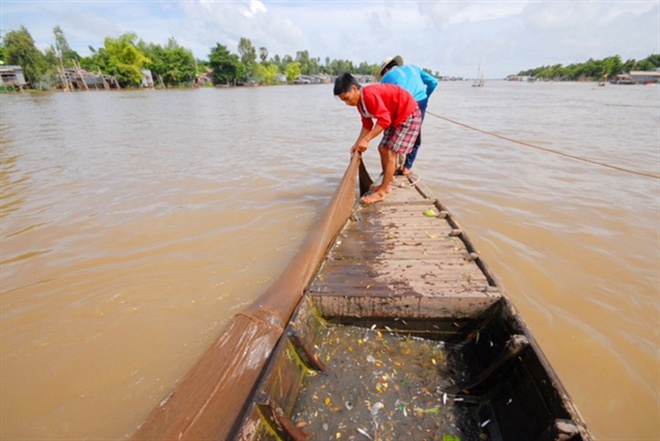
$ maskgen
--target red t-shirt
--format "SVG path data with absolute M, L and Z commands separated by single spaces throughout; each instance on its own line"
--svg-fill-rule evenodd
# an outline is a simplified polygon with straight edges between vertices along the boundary
M 385 129 L 391 126 L 397 126 L 403 123 L 415 110 L 419 106 L 410 93 L 397 85 L 384 83 L 378 83 L 376 84 L 368 85 L 361 88 L 361 97 L 357 107 L 359 113 L 362 119 L 362 124 L 365 129 L 370 130 L 374 127 L 372 118 L 376 118 L 376 123 Z

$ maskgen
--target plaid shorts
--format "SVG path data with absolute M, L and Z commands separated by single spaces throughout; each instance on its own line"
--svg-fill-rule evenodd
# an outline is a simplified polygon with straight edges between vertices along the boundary
M 422 123 L 421 110 L 418 107 L 401 125 L 395 126 L 391 126 L 384 131 L 383 137 L 378 147 L 390 149 L 400 154 L 406 154 L 411 151 L 420 133 Z

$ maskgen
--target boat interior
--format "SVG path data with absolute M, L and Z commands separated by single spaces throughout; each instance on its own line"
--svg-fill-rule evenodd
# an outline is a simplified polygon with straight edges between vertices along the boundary
M 492 296 L 489 303 L 472 304 L 460 317 L 449 314 L 441 315 L 443 299 L 434 299 L 433 317 L 425 317 L 416 306 L 421 299 L 408 296 L 370 299 L 370 308 L 358 308 L 365 297 L 308 293 L 297 309 L 254 393 L 254 398 L 236 427 L 235 440 L 317 440 L 336 439 L 477 441 L 488 440 L 580 440 L 580 430 L 572 420 L 546 366 L 546 362 L 535 350 L 535 344 L 515 311 L 504 296 Z M 414 314 L 405 314 L 405 310 L 415 310 Z

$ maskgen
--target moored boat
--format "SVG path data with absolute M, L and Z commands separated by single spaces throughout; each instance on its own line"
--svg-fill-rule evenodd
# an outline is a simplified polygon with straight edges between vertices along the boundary
M 250 440 L 285 439 L 365 439 L 476 440 L 592 440 L 591 436 L 578 411 L 533 336 L 464 231 L 442 203 L 432 197 L 414 177 L 399 178 L 398 185 L 385 201 L 371 205 L 356 204 L 356 175 L 360 172 L 362 194 L 371 183 L 358 155 L 353 157 L 327 212 L 287 270 L 255 304 L 229 324 L 222 336 L 138 430 L 132 439 L 227 439 Z

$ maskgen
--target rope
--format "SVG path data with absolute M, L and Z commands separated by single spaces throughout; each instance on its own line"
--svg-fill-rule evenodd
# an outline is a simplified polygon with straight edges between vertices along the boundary
M 486 131 L 452 119 L 427 111 L 426 113 L 438 118 L 474 131 L 476 131 L 491 136 L 528 147 L 576 160 L 624 172 L 656 179 L 660 179 L 660 175 L 639 171 L 633 170 L 604 163 L 561 152 L 556 150 L 542 147 L 522 141 L 517 140 L 491 132 Z
M 413 188 L 416 184 L 420 182 L 421 178 L 415 174 L 412 174 L 408 176 L 404 176 L 408 182 L 402 182 L 396 179 L 397 174 L 395 172 L 395 176 L 393 177 L 392 184 L 400 188 Z M 396 167 L 397 171 L 403 171 L 406 159 L 406 154 L 397 154 Z
M 409 180 L 409 182 L 402 182 L 398 180 L 396 176 L 394 178 L 393 176 L 392 184 L 400 188 L 411 188 L 413 187 L 420 182 L 421 178 L 416 175 L 414 175 L 414 179 Z

